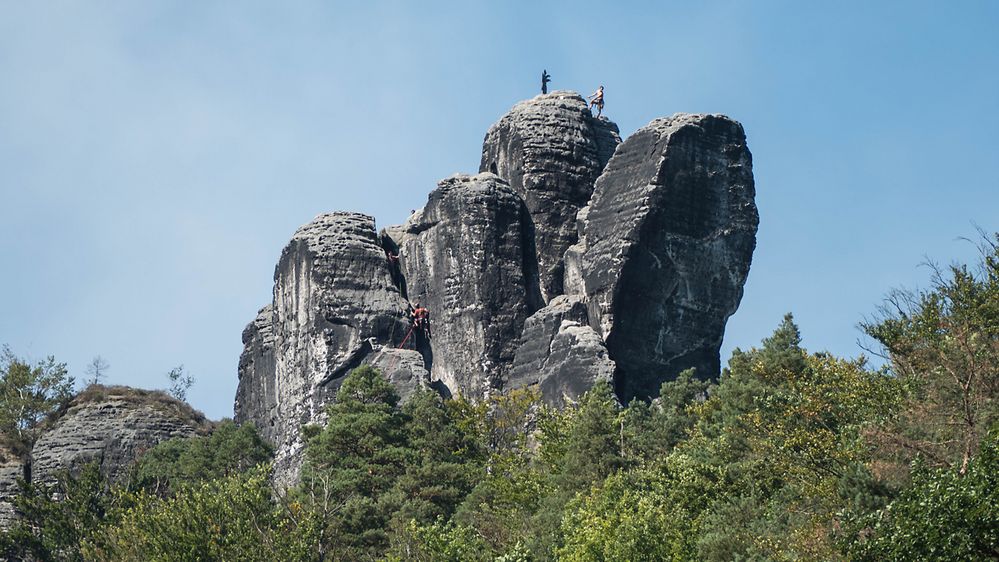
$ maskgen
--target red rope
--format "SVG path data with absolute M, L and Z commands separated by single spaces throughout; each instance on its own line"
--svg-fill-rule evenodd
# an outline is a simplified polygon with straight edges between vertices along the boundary
M 413 331 L 416 326 L 416 325 L 415 321 L 407 333 L 406 337 L 404 339 L 397 348 L 403 348 Z

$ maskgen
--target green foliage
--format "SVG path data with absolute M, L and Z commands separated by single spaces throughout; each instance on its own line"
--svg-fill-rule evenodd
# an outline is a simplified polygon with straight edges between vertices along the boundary
M 74 477 L 68 473 L 60 474 L 56 482 L 50 485 L 34 485 L 22 483 L 20 495 L 15 498 L 15 506 L 21 516 L 10 531 L 0 539 L 0 551 L 7 560 L 35 558 L 39 560 L 83 560 L 79 545 L 86 539 L 94 535 L 114 508 L 115 498 L 109 494 L 107 483 L 95 462 L 85 466 L 78 476 Z
M 487 544 L 477 534 L 473 528 L 457 524 L 452 521 L 440 520 L 431 524 L 422 526 L 413 521 L 408 524 L 398 543 L 393 547 L 393 551 L 388 558 L 389 561 L 435 562 L 460 562 L 493 561 L 494 557 Z
M 923 291 L 896 291 L 890 295 L 878 318 L 863 325 L 865 332 L 881 345 L 891 362 L 891 369 L 911 390 L 910 400 L 895 422 L 885 427 L 878 435 L 884 448 L 903 464 L 919 455 L 934 467 L 957 467 L 964 470 L 987 429 L 999 421 L 999 246 L 999 234 L 992 239 L 986 239 L 981 247 L 982 260 L 976 270 L 964 265 L 954 265 L 946 269 L 935 267 L 930 290 Z
M 426 525 L 451 516 L 482 475 L 485 458 L 484 440 L 475 429 L 483 427 L 467 404 L 446 405 L 439 396 L 429 391 L 417 392 L 404 407 L 398 407 L 399 398 L 392 386 L 376 369 L 361 366 L 345 379 L 334 404 L 328 410 L 329 422 L 309 438 L 299 495 L 317 519 L 319 532 L 317 540 L 320 553 L 339 560 L 373 559 L 384 554 L 392 542 L 406 541 L 405 529 L 411 524 Z
M 388 525 L 391 509 L 386 503 L 388 494 L 396 480 L 405 472 L 406 465 L 414 460 L 406 439 L 406 417 L 396 406 L 399 399 L 392 386 L 374 368 L 362 367 L 355 370 L 345 379 L 336 401 L 328 410 L 329 420 L 325 428 L 309 440 L 302 476 L 302 490 L 311 506 L 319 510 L 323 524 L 320 540 L 323 550 L 338 559 L 358 559 L 374 557 L 388 547 Z
M 486 455 L 477 435 L 459 424 L 457 416 L 461 415 L 461 410 L 447 407 L 439 394 L 429 390 L 421 390 L 414 394 L 402 409 L 406 419 L 406 438 L 413 455 L 391 491 L 397 510 L 393 517 L 400 522 L 414 520 L 420 523 L 431 523 L 441 518 L 449 518 L 483 475 Z
M 252 424 L 237 425 L 230 420 L 223 420 L 210 435 L 169 439 L 158 444 L 144 453 L 133 469 L 132 486 L 157 495 L 174 495 L 184 487 L 201 485 L 216 478 L 224 478 L 247 470 L 257 465 L 268 462 L 272 457 L 272 449 L 260 436 Z
M 182 402 L 186 402 L 187 393 L 195 381 L 193 376 L 186 372 L 183 365 L 179 365 L 169 371 L 166 375 L 170 383 L 167 393 L 174 398 Z
M 0 356 L 0 433 L 6 444 L 18 453 L 22 453 L 29 449 L 34 442 L 39 424 L 47 417 L 56 412 L 66 404 L 72 396 L 74 381 L 68 374 L 64 363 L 58 363 L 51 356 L 39 362 L 33 367 L 25 361 L 15 356 L 8 346 L 4 346 Z
M 565 543 L 557 548 L 557 560 L 583 561 L 695 560 L 695 543 L 700 523 L 700 515 L 715 492 L 712 482 L 715 476 L 687 458 L 677 455 L 657 465 L 614 474 L 592 489 L 589 494 L 579 497 L 568 505 L 562 528 Z
M 106 526 L 85 541 L 82 550 L 87 560 L 132 561 L 244 560 L 250 561 L 293 560 L 314 560 L 307 525 L 298 525 L 290 512 L 274 502 L 269 484 L 267 466 L 260 466 L 246 472 L 211 481 L 199 487 L 184 488 L 171 498 L 162 499 L 141 491 L 128 498 L 131 505 L 115 514 L 116 524 Z
M 847 546 L 859 560 L 935 561 L 966 560 L 994 560 L 999 557 L 999 430 L 995 430 L 981 442 L 979 454 L 969 462 L 963 475 L 958 468 L 932 469 L 919 462 L 914 471 L 912 484 L 885 508 L 866 518 L 867 526 L 860 531 L 859 538 L 851 536 Z

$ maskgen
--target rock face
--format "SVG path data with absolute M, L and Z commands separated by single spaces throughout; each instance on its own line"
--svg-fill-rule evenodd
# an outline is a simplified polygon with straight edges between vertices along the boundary
M 19 491 L 17 480 L 25 476 L 25 461 L 5 448 L 0 448 L 0 531 L 10 528 L 17 516 L 12 501 Z
M 243 333 L 244 352 L 240 360 L 240 377 L 235 406 L 236 422 L 253 422 L 276 449 L 275 470 L 278 482 L 289 483 L 296 479 L 301 463 L 301 424 L 324 422 L 324 407 L 332 400 L 344 377 L 354 368 L 361 365 L 377 346 L 395 344 L 401 341 L 408 328 L 405 318 L 406 302 L 394 281 L 389 261 L 377 235 L 373 218 L 362 214 L 337 212 L 321 215 L 298 230 L 284 249 L 276 268 L 273 302 L 262 309 Z
M 505 179 L 524 200 L 534 223 L 542 293 L 546 301 L 563 292 L 563 254 L 577 239 L 575 215 L 590 199 L 595 182 L 620 141 L 617 125 L 605 119 L 593 118 L 584 99 L 574 92 L 556 91 L 519 103 L 488 130 L 483 146 L 479 172 L 493 172 Z
M 600 381 L 612 383 L 616 365 L 609 358 L 607 349 L 601 337 L 588 324 L 587 305 L 579 298 L 564 295 L 555 298 L 545 307 L 527 319 L 516 355 L 504 388 L 519 388 L 531 385 L 538 385 L 546 402 L 559 406 L 572 402 Z
M 615 378 L 617 392 L 622 399 L 657 396 L 660 383 L 693 366 L 703 378 L 716 376 L 719 371 L 719 351 L 726 321 L 737 309 L 751 262 L 758 222 L 751 157 L 742 126 L 724 116 L 679 114 L 655 121 L 633 134 L 619 147 L 596 184 L 590 207 L 580 213 L 581 241 L 567 253 L 567 286 L 573 293 L 581 291 L 588 304 L 590 325 L 601 334 L 619 370 Z
M 119 481 L 126 475 L 131 464 L 146 450 L 164 440 L 175 437 L 188 437 L 209 431 L 210 426 L 203 416 L 185 404 L 157 391 L 146 391 L 123 387 L 93 386 L 73 400 L 67 411 L 55 421 L 51 428 L 43 432 L 34 444 L 31 453 L 31 478 L 33 483 L 52 483 L 61 471 L 76 472 L 88 463 L 97 462 L 101 471 L 113 481 Z
M 417 345 L 423 352 L 432 380 L 442 382 L 449 392 L 479 399 L 501 385 L 505 371 L 513 359 L 517 341 L 526 318 L 541 306 L 534 238 L 530 217 L 522 200 L 507 183 L 490 172 L 474 176 L 460 175 L 443 180 L 430 195 L 427 205 L 402 226 L 387 229 L 386 233 L 399 248 L 400 264 L 410 302 L 422 304 L 431 311 L 432 341 L 425 342 L 418 338 Z

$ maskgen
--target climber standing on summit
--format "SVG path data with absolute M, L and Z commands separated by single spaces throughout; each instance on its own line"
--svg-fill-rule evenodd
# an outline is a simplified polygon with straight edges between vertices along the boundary
M 595 104 L 598 109 L 597 117 L 601 116 L 604 105 L 604 86 L 600 85 L 596 92 L 595 92 L 588 98 L 590 102 L 590 108 L 592 108 Z

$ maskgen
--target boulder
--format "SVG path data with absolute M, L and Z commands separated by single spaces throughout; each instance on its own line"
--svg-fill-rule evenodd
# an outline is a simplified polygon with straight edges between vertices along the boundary
M 432 380 L 441 382 L 448 392 L 475 399 L 487 395 L 490 390 L 501 386 L 505 370 L 512 361 L 524 320 L 541 306 L 533 228 L 524 202 L 506 182 L 490 172 L 473 176 L 457 175 L 441 181 L 429 197 L 427 204 L 403 225 L 386 229 L 386 235 L 399 250 L 399 261 L 410 302 L 427 307 L 431 313 L 432 338 L 428 341 L 418 332 L 406 346 L 413 345 L 422 351 Z
M 380 371 L 391 383 L 400 397 L 401 403 L 405 403 L 409 397 L 419 390 L 428 388 L 430 384 L 430 374 L 425 368 L 423 354 L 414 350 L 385 347 L 365 358 L 363 364 L 372 366 Z
M 333 400 L 343 378 L 372 352 L 374 345 L 394 345 L 401 341 L 408 327 L 405 317 L 406 302 L 393 279 L 392 267 L 375 229 L 374 218 L 358 213 L 335 212 L 321 215 L 298 230 L 284 249 L 276 267 L 273 303 L 262 309 L 243 333 L 244 351 L 240 360 L 240 377 L 235 406 L 235 419 L 238 423 L 254 422 L 264 437 L 275 446 L 275 481 L 288 485 L 297 480 L 303 444 L 299 428 L 304 424 L 325 422 L 325 405 Z
M 610 359 L 602 338 L 588 324 L 586 304 L 577 297 L 563 295 L 555 298 L 544 308 L 538 311 L 526 320 L 519 346 L 503 389 L 519 388 L 537 384 L 546 403 L 559 406 L 576 401 L 580 396 L 599 382 L 612 382 L 616 364 Z
M 635 397 L 655 397 L 662 382 L 693 366 L 701 377 L 716 377 L 719 372 L 719 353 L 726 321 L 738 308 L 753 254 L 758 223 L 751 157 L 741 124 L 721 115 L 678 114 L 651 122 L 620 145 L 596 184 L 590 205 L 578 214 L 582 237 L 567 253 L 567 291 L 582 295 L 588 303 L 589 323 L 603 338 L 618 370 L 614 381 L 619 397 L 626 402 Z
M 542 294 L 546 301 L 562 293 L 563 279 L 562 257 L 568 247 L 576 242 L 577 234 L 574 222 L 576 214 L 590 199 L 595 182 L 621 140 L 616 125 L 605 118 L 596 119 L 592 116 L 584 99 L 574 92 L 554 91 L 519 103 L 490 128 L 485 137 L 479 172 L 493 172 L 505 179 L 524 200 L 534 223 L 536 235 L 536 248 Z

